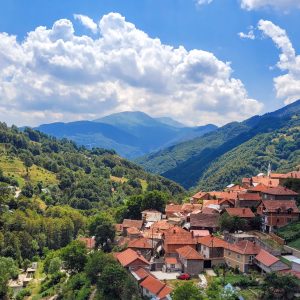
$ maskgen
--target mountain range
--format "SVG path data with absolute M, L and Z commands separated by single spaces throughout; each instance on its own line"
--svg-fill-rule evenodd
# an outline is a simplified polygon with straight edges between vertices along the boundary
M 299 167 L 300 163 L 300 100 L 299 100 L 277 111 L 259 116 L 255 116 L 242 122 L 233 122 L 221 127 L 214 131 L 188 141 L 183 142 L 137 159 L 136 162 L 149 171 L 160 174 L 181 184 L 186 188 L 196 187 L 203 190 L 216 189 L 220 189 L 236 180 L 237 181 L 244 176 L 251 176 L 267 169 L 268 164 L 271 163 L 274 170 L 288 171 Z
M 39 131 L 59 138 L 65 138 L 73 140 L 79 145 L 83 145 L 90 149 L 94 147 L 100 147 L 108 149 L 113 149 L 123 157 L 132 159 L 167 147 L 197 137 L 201 136 L 206 133 L 216 130 L 217 126 L 210 124 L 204 126 L 192 127 L 188 127 L 168 117 L 154 118 L 142 112 L 125 112 L 117 113 L 92 121 L 80 121 L 65 123 L 60 122 L 48 124 L 44 124 L 34 128 Z

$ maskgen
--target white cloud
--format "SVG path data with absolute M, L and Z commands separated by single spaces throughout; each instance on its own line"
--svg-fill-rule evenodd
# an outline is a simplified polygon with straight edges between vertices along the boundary
M 212 3 L 213 0 L 196 0 L 196 3 L 198 6 L 205 5 Z
M 82 25 L 89 29 L 94 33 L 97 33 L 98 29 L 98 27 L 96 23 L 89 17 L 84 15 L 78 14 L 74 14 L 74 18 L 75 20 L 79 20 Z
M 0 119 L 19 124 L 33 124 L 63 120 L 89 119 L 116 111 L 133 110 L 140 110 L 155 116 L 168 115 L 189 124 L 203 124 L 209 122 L 221 124 L 234 120 L 241 120 L 259 112 L 262 107 L 261 103 L 249 97 L 242 82 L 231 75 L 233 71 L 229 63 L 221 61 L 210 52 L 199 50 L 188 51 L 183 47 L 176 48 L 164 44 L 157 38 L 152 38 L 116 13 L 111 13 L 102 17 L 99 23 L 100 38 L 76 35 L 71 21 L 64 19 L 56 21 L 52 28 L 38 27 L 27 35 L 23 42 L 17 42 L 16 37 L 0 32 L 0 100 L 1 106 Z
M 285 30 L 274 24 L 270 21 L 264 20 L 260 20 L 258 24 L 258 29 L 262 31 L 264 35 L 271 38 L 277 47 L 281 52 L 277 66 L 281 70 L 286 72 L 286 74 L 274 78 L 274 84 L 277 94 L 277 98 L 283 98 L 286 104 L 290 103 L 296 100 L 300 99 L 300 55 L 296 55 L 295 50 Z
M 255 36 L 253 27 L 250 27 L 250 31 L 249 29 L 248 33 L 240 32 L 239 31 L 238 36 L 242 39 L 247 39 L 254 40 L 255 38 Z
M 298 0 L 241 0 L 241 6 L 243 9 L 250 10 L 254 10 L 263 8 L 267 7 L 280 10 L 288 11 L 291 9 L 296 8 L 300 8 L 300 1 Z

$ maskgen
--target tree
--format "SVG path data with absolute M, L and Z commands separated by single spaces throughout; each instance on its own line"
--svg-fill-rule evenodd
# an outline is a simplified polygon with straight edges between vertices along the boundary
M 33 196 L 34 192 L 33 186 L 29 183 L 26 183 L 22 190 L 22 192 L 21 192 L 25 197 L 30 198 Z
M 223 231 L 236 232 L 234 231 L 241 230 L 245 230 L 247 227 L 247 221 L 237 216 L 231 216 L 226 213 L 224 213 L 220 218 L 219 223 L 220 229 Z
M 55 258 L 51 259 L 48 269 L 48 273 L 50 274 L 54 274 L 60 271 L 62 264 L 62 262 L 60 258 L 58 257 L 53 257 Z
M 294 299 L 294 294 L 299 290 L 300 286 L 300 280 L 295 277 L 291 275 L 280 275 L 276 273 L 267 273 L 264 282 L 262 286 L 263 294 L 262 299 L 266 299 L 264 300 L 271 299 Z
M 61 257 L 64 262 L 64 265 L 66 269 L 72 273 L 80 272 L 84 269 L 87 259 L 87 251 L 85 246 L 83 242 L 78 241 L 74 241 L 69 244 L 69 245 L 62 249 L 61 253 Z
M 135 196 L 131 196 L 125 201 L 125 205 L 127 206 L 128 213 L 127 211 L 127 218 L 134 219 L 140 219 L 141 217 L 141 204 L 143 200 L 143 196 L 141 195 L 133 195 Z
M 89 227 L 90 235 L 91 235 L 95 236 L 96 246 L 97 247 L 101 247 L 101 249 L 105 251 L 109 251 L 110 250 L 110 246 L 115 237 L 115 228 L 112 220 L 107 214 L 103 213 L 97 215 L 92 221 Z
M 16 278 L 18 274 L 18 268 L 16 264 L 12 258 L 0 257 L 0 299 L 4 299 L 6 295 L 7 291 L 7 283 L 10 278 Z
M 153 209 L 163 212 L 164 209 L 168 198 L 167 194 L 160 191 L 154 190 L 156 191 L 151 191 L 146 193 L 142 199 L 141 208 L 142 211 L 148 209 Z
M 204 299 L 203 295 L 198 287 L 192 282 L 184 282 L 186 283 L 177 284 L 171 295 L 171 296 L 173 300 L 183 300 L 181 299 L 188 300 L 200 300 Z

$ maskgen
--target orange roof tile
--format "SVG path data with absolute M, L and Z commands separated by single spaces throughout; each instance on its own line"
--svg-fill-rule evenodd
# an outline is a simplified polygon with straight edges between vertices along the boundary
M 166 257 L 165 259 L 165 263 L 168 264 L 177 264 L 178 262 L 178 261 L 176 257 Z
M 165 210 L 166 213 L 170 213 L 181 212 L 182 210 L 182 205 L 172 204 L 167 204 Z
M 250 208 L 226 208 L 226 212 L 231 216 L 236 216 L 242 218 L 254 218 L 255 216 L 253 212 L 252 212 Z
M 279 185 L 279 179 L 273 179 L 268 176 L 264 176 L 266 175 L 262 176 L 258 176 L 252 177 L 253 184 L 254 183 L 259 183 L 267 186 L 270 187 L 272 186 L 275 187 Z
M 150 273 L 150 272 L 141 267 L 137 269 L 132 271 L 133 272 L 141 279 L 138 280 L 142 280 L 144 279 L 151 274 Z
M 292 196 L 296 196 L 299 194 L 291 190 L 281 186 L 276 186 L 278 187 L 271 187 L 263 191 L 264 194 L 275 195 L 285 196 L 288 195 Z
M 124 219 L 122 225 L 123 228 L 135 227 L 139 229 L 141 229 L 143 224 L 143 221 L 142 220 L 138 220 Z
M 127 233 L 130 234 L 140 234 L 141 232 L 135 227 L 130 227 L 126 229 Z
M 279 259 L 263 249 L 262 248 L 256 257 L 255 256 L 256 260 L 257 260 L 264 265 L 269 267 L 270 266 L 279 261 Z
M 193 236 L 196 237 L 202 237 L 209 236 L 210 234 L 209 230 L 193 230 L 189 231 L 192 232 Z
M 132 240 L 128 243 L 128 248 L 133 248 L 146 249 L 150 249 L 152 248 L 151 244 L 148 240 L 147 238 L 142 237 L 140 238 L 139 238 Z
M 299 210 L 296 204 L 295 200 L 264 200 L 263 199 L 262 204 L 267 211 L 268 212 L 276 212 L 280 209 L 282 212 L 286 212 L 290 209 L 293 211 L 291 212 L 299 213 Z
M 242 193 L 238 195 L 238 199 L 241 201 L 260 201 L 261 199 L 261 197 L 259 193 Z
M 166 285 L 165 285 L 162 290 L 158 293 L 157 298 L 159 299 L 163 299 L 172 293 L 173 289 L 170 287 Z
M 156 296 L 158 299 L 162 299 L 164 298 L 172 292 L 172 289 L 169 287 L 164 283 L 154 277 L 155 276 L 149 275 L 140 283 L 140 286 L 146 289 Z
M 150 228 L 152 231 L 152 229 L 155 230 L 164 231 L 169 229 L 175 226 L 167 221 L 169 220 L 161 220 L 159 221 L 158 221 L 152 224 Z
M 179 234 L 171 235 L 167 235 L 165 238 L 165 244 L 169 245 L 171 244 L 176 245 L 194 245 L 196 244 L 196 240 L 193 238 L 191 233 L 187 234 L 177 233 Z
M 135 251 L 131 249 L 127 249 L 122 252 L 116 253 L 115 255 L 117 259 L 121 264 L 121 265 L 125 267 L 129 266 L 132 263 L 137 260 L 139 260 L 145 264 L 148 265 L 150 264 L 143 256 L 139 254 Z
M 202 200 L 203 198 L 204 197 L 209 194 L 207 192 L 203 192 L 201 191 L 192 196 L 192 198 L 199 200 Z
M 80 241 L 84 243 L 87 249 L 94 249 L 95 247 L 95 238 L 91 237 L 93 238 L 84 237 L 80 237 L 79 240 Z
M 265 185 L 263 184 L 259 184 L 254 187 L 252 187 L 248 188 L 248 191 L 251 192 L 262 192 L 267 189 L 269 188 Z
M 213 247 L 218 248 L 222 248 L 226 247 L 228 243 L 222 239 L 218 238 L 219 237 L 209 236 L 204 236 L 206 237 L 201 237 L 197 239 L 198 243 L 205 246 L 212 248 Z
M 203 256 L 194 249 L 192 247 L 188 246 L 184 246 L 176 250 L 177 253 L 182 257 L 188 260 L 202 260 L 203 258 Z
M 261 249 L 258 245 L 248 240 L 242 240 L 234 244 L 231 244 L 227 243 L 226 248 L 227 249 L 232 251 L 235 252 L 246 255 L 257 255 Z
M 197 214 L 191 214 L 190 217 L 190 221 L 191 227 L 210 228 L 218 228 L 219 226 L 219 221 L 220 215 L 218 214 L 210 214 L 201 213 Z

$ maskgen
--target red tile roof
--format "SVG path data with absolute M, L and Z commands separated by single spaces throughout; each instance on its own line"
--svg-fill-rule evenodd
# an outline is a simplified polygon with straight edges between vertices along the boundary
M 165 210 L 166 213 L 172 213 L 181 212 L 182 210 L 182 205 L 172 204 L 167 204 Z
M 226 249 L 230 250 L 231 251 L 246 255 L 257 255 L 261 249 L 258 245 L 250 241 L 246 240 L 242 240 L 234 244 L 231 244 L 227 243 Z
M 291 212 L 299 213 L 299 210 L 296 204 L 295 200 L 263 200 L 262 203 L 267 212 L 277 212 L 280 208 L 281 212 L 286 212 L 290 209 L 293 211 Z
M 129 242 L 128 244 L 128 248 L 132 248 L 145 249 L 152 249 L 151 243 L 149 242 L 147 238 L 142 237 L 140 238 L 134 239 Z
M 169 229 L 175 226 L 167 221 L 169 220 L 161 220 L 156 222 L 151 225 L 150 230 L 154 229 L 152 230 L 156 231 L 154 230 L 164 231 Z
M 192 196 L 192 198 L 199 200 L 202 200 L 203 198 L 204 197 L 209 194 L 207 192 L 203 192 L 201 191 Z
M 279 259 L 263 249 L 262 248 L 256 257 L 255 257 L 257 261 L 258 261 L 264 265 L 268 267 L 269 267 L 275 263 L 279 261 Z
M 197 239 L 198 243 L 205 246 L 212 248 L 213 247 L 218 248 L 222 248 L 226 247 L 228 243 L 222 239 L 218 238 L 219 237 L 209 236 L 204 236 L 206 237 L 201 237 Z
M 202 260 L 203 258 L 203 256 L 194 249 L 192 247 L 188 246 L 184 246 L 176 250 L 177 253 L 182 257 L 188 260 Z
M 139 229 L 141 229 L 143 224 L 143 221 L 142 220 L 138 220 L 124 219 L 122 225 L 123 228 L 135 227 Z
M 192 237 L 192 234 L 188 232 L 187 234 L 179 233 L 172 235 L 166 235 L 165 238 L 165 244 L 168 245 L 194 245 L 196 244 L 196 240 Z
M 215 196 L 217 199 L 233 199 L 233 200 L 237 199 L 237 197 L 238 193 L 234 191 L 229 191 L 225 192 L 221 191 L 212 191 L 214 192 L 209 192 L 210 196 L 213 197 Z
M 84 237 L 80 237 L 79 240 L 80 241 L 84 243 L 87 249 L 94 249 L 95 247 L 95 238 L 91 237 L 93 238 Z
M 166 257 L 165 259 L 165 263 L 168 264 L 177 264 L 178 262 L 178 261 L 176 257 Z
M 141 267 L 137 269 L 132 271 L 133 272 L 141 279 L 138 280 L 142 280 L 144 279 L 151 274 L 150 273 L 150 272 Z
M 298 271 L 288 269 L 286 270 L 280 270 L 279 273 L 284 274 L 289 274 L 294 276 L 298 278 L 299 280 L 300 278 L 300 272 Z
M 254 187 L 252 187 L 248 188 L 248 191 L 253 192 L 262 192 L 268 189 L 269 188 L 265 185 L 263 184 L 259 184 Z
M 197 204 L 186 203 L 182 204 L 182 211 L 186 213 L 191 212 L 196 210 L 200 210 L 202 208 L 202 204 Z
M 191 227 L 210 228 L 218 228 L 219 226 L 219 218 L 220 218 L 219 214 L 209 214 L 200 213 L 196 214 L 191 214 L 190 217 L 190 221 Z
M 141 232 L 135 227 L 130 227 L 126 229 L 128 235 L 129 234 L 131 235 L 136 234 L 134 235 L 138 234 L 141 234 Z
M 122 252 L 116 253 L 115 256 L 119 262 L 120 262 L 123 267 L 127 267 L 128 266 L 132 263 L 137 260 L 139 260 L 146 265 L 148 265 L 150 264 L 142 255 L 131 249 L 127 249 Z
M 242 218 L 254 218 L 255 216 L 253 212 L 252 212 L 250 208 L 226 208 L 226 212 L 231 216 L 236 216 Z
M 210 234 L 209 230 L 192 230 L 189 232 L 192 232 L 194 237 L 202 237 L 209 236 Z
M 157 299 L 162 299 L 164 298 L 172 292 L 172 289 L 169 287 L 164 283 L 154 277 L 155 276 L 149 275 L 140 283 L 140 286 L 151 292 L 152 294 L 156 295 Z
M 279 179 L 273 179 L 268 176 L 254 176 L 256 177 L 252 177 L 253 183 L 260 183 L 269 187 L 275 187 L 279 185 Z
M 246 201 L 260 201 L 261 199 L 261 197 L 259 193 L 242 193 L 238 195 L 238 199 L 241 201 L 245 200 Z
M 273 195 L 288 196 L 296 196 L 299 194 L 291 190 L 281 186 L 276 186 L 278 187 L 272 187 L 267 189 L 262 192 L 265 194 Z

